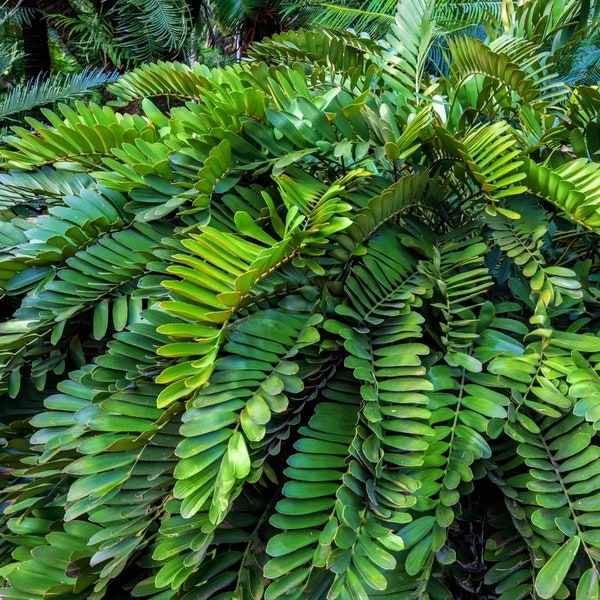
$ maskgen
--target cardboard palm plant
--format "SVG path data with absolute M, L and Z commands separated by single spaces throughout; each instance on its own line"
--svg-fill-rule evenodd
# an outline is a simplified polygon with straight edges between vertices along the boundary
M 435 28 L 427 3 L 404 0 L 384 47 L 353 35 L 328 31 L 287 33 L 259 45 L 248 64 L 213 71 L 174 64 L 150 64 L 123 76 L 111 89 L 119 105 L 138 100 L 143 114 L 122 114 L 112 107 L 80 104 L 45 113 L 45 123 L 32 120 L 4 140 L 0 178 L 2 321 L 0 327 L 3 439 L 2 598 L 243 600 L 490 597 L 593 598 L 598 595 L 600 448 L 597 437 L 600 394 L 599 278 L 600 176 L 594 139 L 600 97 L 596 88 L 568 89 L 548 69 L 549 57 L 527 39 L 503 35 L 486 43 L 465 37 L 449 42 L 450 77 L 433 81 L 424 67 Z M 173 99 L 168 115 L 158 110 L 151 99 L 155 94 Z

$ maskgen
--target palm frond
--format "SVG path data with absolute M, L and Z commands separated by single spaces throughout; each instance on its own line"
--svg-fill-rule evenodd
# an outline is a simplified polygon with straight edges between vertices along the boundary
M 443 31 L 445 35 L 468 31 L 472 31 L 484 27 L 483 24 L 490 20 L 492 25 L 501 22 L 502 3 L 500 0 L 491 0 L 487 1 L 477 0 L 472 0 L 464 2 L 454 2 L 447 0 L 442 0 L 435 3 L 434 12 L 436 22 L 441 31 Z
M 116 80 L 116 74 L 107 72 L 101 69 L 94 69 L 88 68 L 79 73 L 59 75 L 54 75 L 44 79 L 38 78 L 21 86 L 15 87 L 9 91 L 0 104 L 0 121 L 9 120 L 13 117 L 36 108 L 61 101 L 67 101 L 71 99 L 83 97 L 95 89 Z
M 185 0 L 144 0 L 140 2 L 133 3 L 122 0 L 116 6 L 114 10 L 117 16 L 118 43 L 130 58 L 143 62 L 148 62 L 165 57 L 165 51 L 175 58 L 184 45 L 191 26 L 189 19 L 189 8 Z
M 237 32 L 241 27 L 245 20 L 251 20 L 256 14 L 259 9 L 264 8 L 265 4 L 263 0 L 222 0 L 213 4 L 214 15 L 216 23 L 220 26 L 225 34 L 229 34 Z
M 410 600 L 464 596 L 510 600 L 524 596 L 598 598 L 600 331 L 599 174 L 595 151 L 600 95 L 592 86 L 570 91 L 552 71 L 552 57 L 524 38 L 492 31 L 487 41 L 458 36 L 451 45 L 452 74 L 431 78 L 424 65 L 435 38 L 435 6 L 421 0 L 404 0 L 386 47 L 348 32 L 298 30 L 264 41 L 251 61 L 220 69 L 161 62 L 131 71 L 114 84 L 118 107 L 139 99 L 140 115 L 82 102 L 40 110 L 46 122 L 29 117 L 0 146 L 0 392 L 4 396 L 0 467 L 5 482 L 0 527 L 1 596 L 15 600 L 133 598 L 156 600 L 305 600 L 387 598 Z M 172 95 L 176 107 L 160 108 L 148 95 Z
M 367 32 L 373 37 L 383 37 L 393 20 L 393 16 L 399 0 L 367 0 L 343 3 L 320 2 L 310 1 L 302 3 L 295 3 L 285 6 L 288 14 L 297 15 L 301 18 L 316 24 L 334 29 L 352 29 L 358 32 Z
M 0 7 L 0 25 L 9 20 L 18 25 L 29 24 L 37 9 L 34 8 L 21 6 L 22 2 L 18 2 L 16 6 L 12 6 L 9 4 L 9 0 L 5 0 Z
M 78 57 L 86 62 L 97 60 L 98 55 L 106 58 L 103 62 L 109 60 L 113 65 L 118 66 L 125 62 L 128 52 L 118 47 L 114 23 L 108 18 L 107 14 L 88 7 L 83 7 L 73 16 L 58 14 L 47 15 L 52 21 L 54 26 L 65 29 L 68 33 L 68 39 L 74 41 L 73 47 Z M 114 13 L 109 11 L 108 16 Z

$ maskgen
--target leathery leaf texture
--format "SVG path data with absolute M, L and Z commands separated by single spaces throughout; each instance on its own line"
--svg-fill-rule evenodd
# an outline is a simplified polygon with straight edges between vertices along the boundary
M 158 62 L 132 71 L 110 86 L 115 105 L 62 105 L 12 130 L 0 147 L 0 311 L 1 472 L 0 571 L 4 599 L 325 600 L 488 598 L 592 599 L 600 597 L 600 251 L 600 172 L 589 133 L 600 99 L 591 87 L 567 88 L 553 71 L 552 55 L 511 27 L 482 40 L 463 35 L 447 43 L 448 75 L 431 77 L 429 47 L 442 36 L 428 2 L 403 0 L 383 45 L 347 32 L 299 30 L 258 44 L 250 60 L 221 69 Z M 121 110 L 132 101 L 140 110 Z

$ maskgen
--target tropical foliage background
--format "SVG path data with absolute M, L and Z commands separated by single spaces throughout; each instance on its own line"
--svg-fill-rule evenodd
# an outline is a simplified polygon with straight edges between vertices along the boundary
M 586 2 L 462 3 L 405 0 L 328 6 L 321 2 L 282 7 L 282 18 L 309 25 L 256 41 L 243 61 L 213 68 L 199 61 L 131 63 L 103 93 L 102 103 L 75 100 L 25 113 L 0 144 L 0 344 L 2 517 L 0 523 L 0 573 L 3 599 L 118 599 L 188 600 L 538 598 L 600 598 L 600 249 L 600 92 L 597 86 L 598 3 Z
M 200 62 L 213 66 L 238 61 L 253 40 L 281 31 L 285 24 L 290 26 L 295 20 L 292 16 L 284 17 L 281 0 L 221 0 L 216 3 L 187 0 L 0 0 L 0 126 L 23 118 L 24 112 L 55 102 L 96 94 L 94 100 L 99 101 L 98 91 L 116 78 L 116 74 L 148 62 L 160 60 L 180 60 L 189 64 Z

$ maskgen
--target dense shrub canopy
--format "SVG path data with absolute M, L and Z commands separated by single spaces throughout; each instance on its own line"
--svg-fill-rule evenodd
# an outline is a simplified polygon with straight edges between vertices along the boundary
M 142 66 L 110 85 L 114 106 L 62 106 L 6 136 L 0 155 L 2 321 L 0 343 L 5 491 L 1 549 L 4 598 L 300 599 L 427 598 L 594 598 L 598 596 L 600 453 L 600 352 L 598 88 L 566 86 L 552 69 L 553 55 L 542 50 L 553 29 L 525 38 L 517 20 L 506 32 L 482 40 L 464 36 L 447 39 L 448 76 L 430 74 L 431 46 L 439 41 L 431 6 L 421 0 L 404 0 L 384 43 L 330 30 L 288 32 L 256 45 L 248 62 L 219 70 L 164 62 Z M 119 111 L 136 101 L 141 114 Z M 161 111 L 155 96 L 172 107 Z

